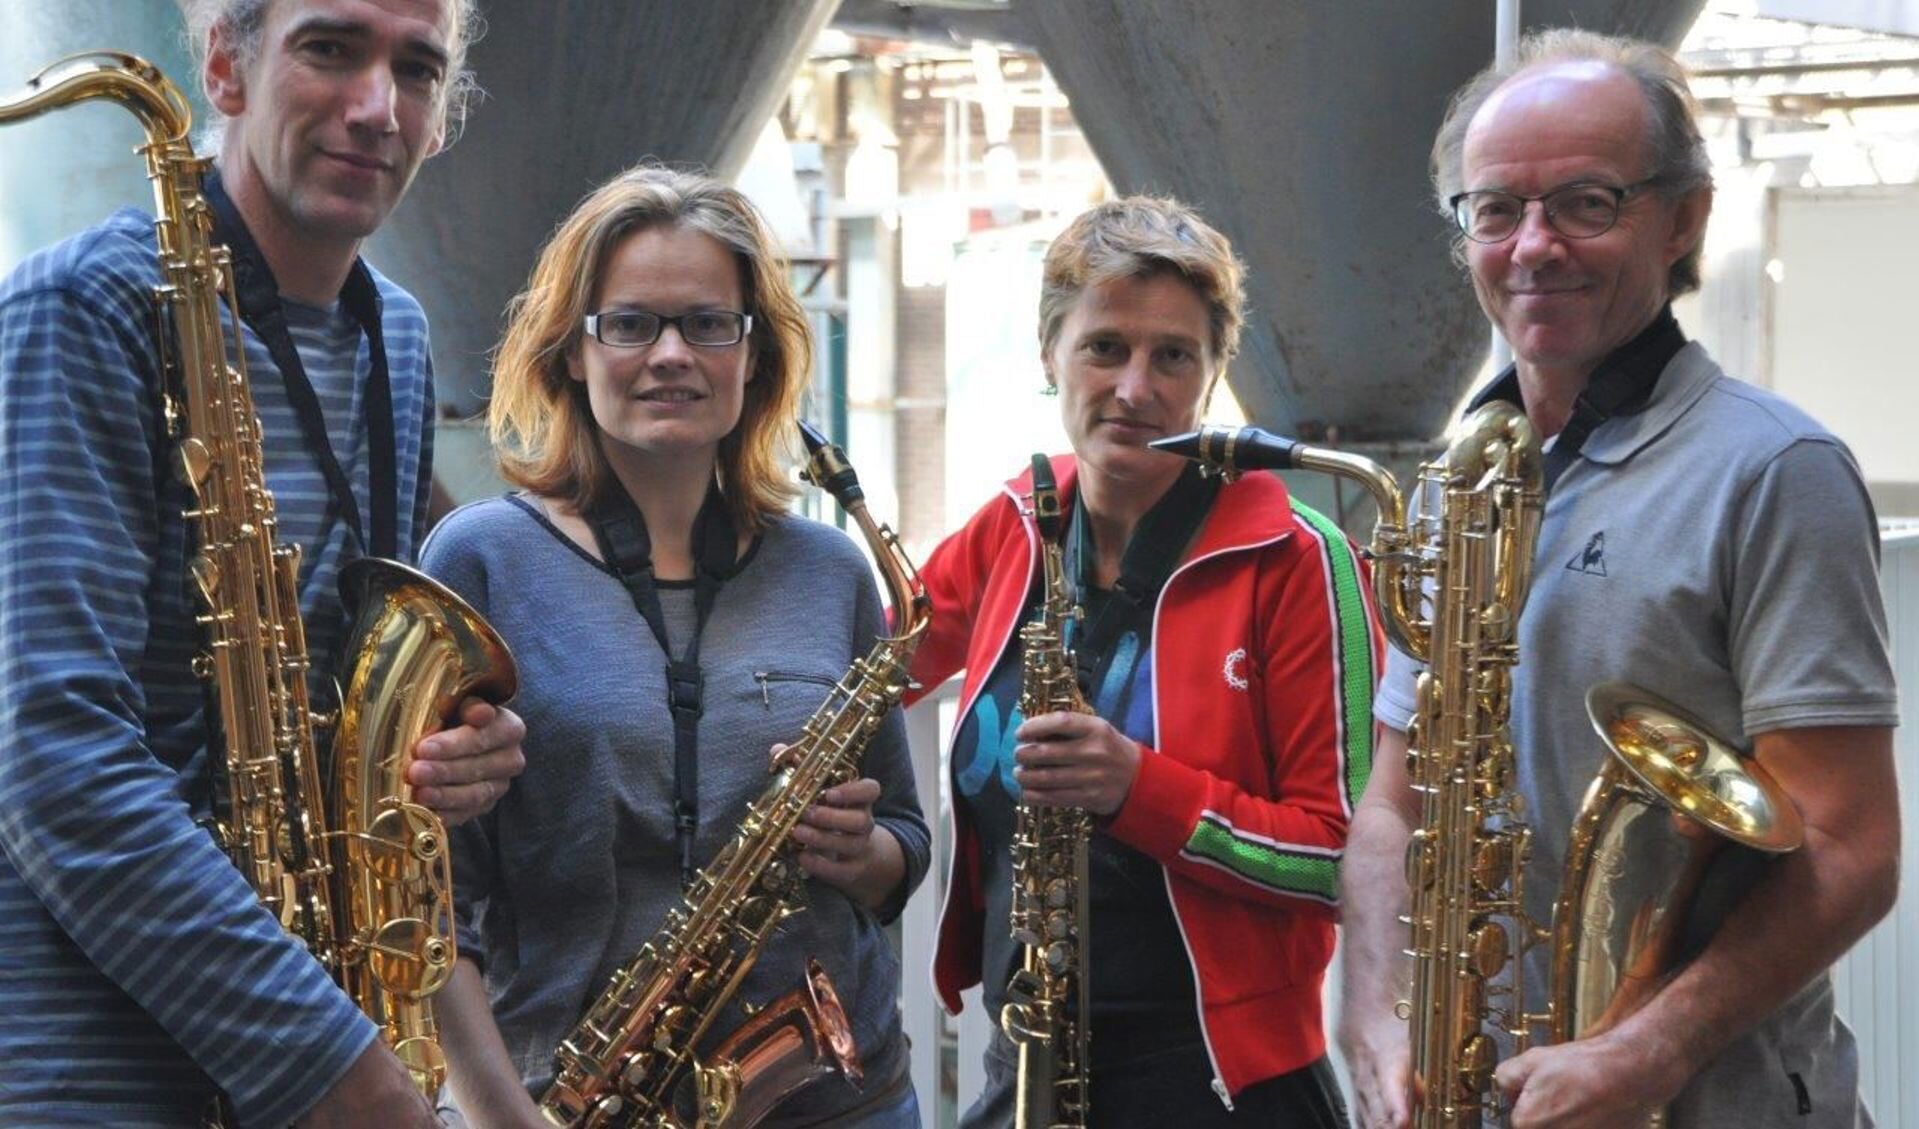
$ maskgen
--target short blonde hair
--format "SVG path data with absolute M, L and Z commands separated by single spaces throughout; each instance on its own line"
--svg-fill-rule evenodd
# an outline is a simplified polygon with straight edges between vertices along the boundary
M 790 285 L 786 260 L 759 212 L 741 192 L 707 176 L 646 163 L 623 172 L 589 194 L 559 226 L 544 247 L 527 286 L 508 306 L 509 325 L 496 352 L 488 425 L 503 476 L 512 484 L 585 510 L 602 502 L 620 487 L 605 457 L 585 386 L 570 376 L 567 357 L 582 343 L 582 324 L 614 252 L 627 236 L 652 227 L 680 227 L 707 235 L 733 253 L 738 264 L 745 312 L 754 320 L 748 341 L 754 358 L 739 422 L 719 443 L 719 475 L 733 518 L 743 529 L 755 529 L 784 509 L 797 492 L 782 469 L 781 452 L 791 447 L 798 407 L 812 370 L 812 337 L 806 317 Z
M 1044 262 L 1039 331 L 1042 353 L 1050 351 L 1071 308 L 1085 289 L 1123 278 L 1142 278 L 1164 273 L 1175 274 L 1192 286 L 1207 308 L 1211 335 L 1210 346 L 1218 367 L 1209 377 L 1216 377 L 1237 353 L 1243 322 L 1245 268 L 1226 238 L 1178 200 L 1145 196 L 1129 196 L 1094 206 L 1074 219 L 1050 244 Z

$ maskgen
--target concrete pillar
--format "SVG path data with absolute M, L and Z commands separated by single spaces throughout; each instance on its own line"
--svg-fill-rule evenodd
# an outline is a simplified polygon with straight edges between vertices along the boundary
M 119 206 L 132 205 L 151 211 L 152 199 L 143 162 L 132 150 L 146 139 L 137 119 L 120 106 L 96 102 L 69 107 L 0 129 L 0 273 L 9 270 L 29 252 L 92 225 Z M 197 115 L 204 115 L 197 76 L 189 60 L 179 10 L 171 0 L 61 0 L 57 3 L 10 2 L 0 6 L 0 99 L 22 93 L 28 78 L 59 58 L 81 51 L 109 49 L 140 55 L 156 65 L 194 98 Z
M 420 296 L 432 320 L 441 399 L 463 414 L 478 408 L 488 379 L 487 352 L 498 342 L 501 310 L 527 279 L 540 243 L 580 197 L 609 176 L 644 157 L 705 167 L 725 178 L 737 172 L 820 28 L 831 15 L 837 0 L 640 0 L 615 4 L 591 0 L 486 3 L 489 31 L 472 49 L 471 62 L 488 96 L 477 105 L 464 135 L 426 167 L 394 218 L 374 239 L 370 257 Z
M 1334 428 L 1349 441 L 1427 440 L 1443 430 L 1453 407 L 1485 357 L 1488 333 L 1468 284 L 1449 258 L 1450 228 L 1432 204 L 1427 175 L 1428 151 L 1449 94 L 1492 57 L 1494 4 L 1456 2 L 1411 9 L 1387 0 L 1292 4 L 1238 0 L 1171 6 L 1151 0 L 1049 0 L 1022 5 L 1022 13 L 1107 171 L 1121 191 L 1171 193 L 1188 200 L 1230 237 L 1251 268 L 1249 333 L 1230 380 L 1249 417 L 1266 428 L 1312 436 Z M 1535 0 L 1524 5 L 1527 27 L 1569 23 L 1677 42 L 1700 8 L 1698 0 Z

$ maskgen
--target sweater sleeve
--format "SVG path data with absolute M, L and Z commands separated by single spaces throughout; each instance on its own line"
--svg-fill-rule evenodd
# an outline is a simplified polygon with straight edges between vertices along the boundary
M 1364 566 L 1342 533 L 1318 515 L 1302 512 L 1301 552 L 1290 552 L 1291 565 L 1261 585 L 1253 651 L 1238 670 L 1207 671 L 1208 684 L 1243 682 L 1254 699 L 1261 756 L 1270 784 L 1260 791 L 1152 750 L 1144 750 L 1138 776 L 1111 828 L 1114 835 L 1196 882 L 1244 900 L 1330 915 L 1337 899 L 1337 869 L 1354 805 L 1370 772 L 1372 753 L 1370 705 L 1384 643 L 1366 593 Z
M 931 864 L 931 834 L 920 807 L 903 712 L 898 708 L 890 710 L 862 756 L 862 772 L 880 783 L 883 792 L 874 807 L 874 821 L 891 833 L 900 845 L 905 863 L 905 876 L 876 915 L 883 924 L 897 918 L 925 876 Z M 873 582 L 862 558 L 857 559 L 858 583 L 855 640 L 875 640 L 887 626 Z
M 907 693 L 906 704 L 910 706 L 964 668 L 984 589 L 1005 534 L 1004 524 L 1011 511 L 1004 498 L 995 498 L 979 511 L 961 529 L 945 538 L 933 551 L 919 571 L 931 603 L 932 615 L 929 627 L 913 657 L 911 672 L 916 685 Z
M 21 293 L 0 308 L 0 673 L 0 846 L 27 888 L 85 959 L 152 1017 L 231 1099 L 245 1124 L 282 1124 L 300 1115 L 327 1091 L 374 1037 L 374 1029 L 313 958 L 262 908 L 249 884 L 193 819 L 178 768 L 160 761 L 149 748 L 140 671 L 150 642 L 149 589 L 163 552 L 157 432 L 147 344 L 134 325 L 111 322 L 96 296 L 54 287 Z M 46 978 L 47 992 L 28 1007 L 63 1007 L 57 977 Z

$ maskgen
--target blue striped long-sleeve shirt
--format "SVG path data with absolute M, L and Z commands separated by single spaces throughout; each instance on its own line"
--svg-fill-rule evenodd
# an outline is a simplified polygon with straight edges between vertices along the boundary
M 373 1028 L 297 941 L 286 935 L 196 820 L 210 800 L 202 711 L 207 697 L 188 665 L 201 640 L 183 576 L 190 535 L 161 415 L 150 294 L 158 275 L 151 217 L 125 209 L 93 229 L 29 258 L 0 287 L 0 1124 L 196 1125 L 215 1085 L 229 1094 L 244 1125 L 283 1125 L 318 1100 L 373 1038 Z M 346 629 L 335 582 L 350 533 L 329 510 L 328 490 L 264 347 L 248 332 L 244 337 L 282 539 L 302 545 L 301 606 L 316 671 L 326 671 Z M 424 317 L 411 296 L 379 278 L 393 390 L 401 497 L 400 553 L 411 555 L 427 497 L 432 390 Z M 365 515 L 369 471 L 362 391 L 369 365 L 363 336 L 343 310 L 287 307 L 294 336 Z

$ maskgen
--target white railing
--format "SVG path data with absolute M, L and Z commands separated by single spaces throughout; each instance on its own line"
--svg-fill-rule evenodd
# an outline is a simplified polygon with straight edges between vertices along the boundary
M 1838 1012 L 1858 1036 L 1862 1091 L 1880 1129 L 1919 1129 L 1919 1076 L 1910 1065 L 1919 1054 L 1919 928 L 1919 903 L 1914 896 L 1915 871 L 1919 871 L 1919 527 L 1907 523 L 1887 523 L 1882 540 L 1881 587 L 1885 597 L 1895 674 L 1900 690 L 1900 726 L 1894 734 L 1903 826 L 1900 895 L 1891 913 L 1836 965 L 1834 975 Z

